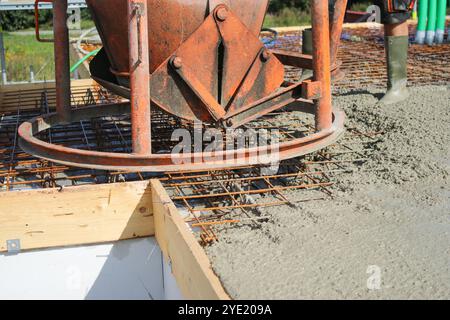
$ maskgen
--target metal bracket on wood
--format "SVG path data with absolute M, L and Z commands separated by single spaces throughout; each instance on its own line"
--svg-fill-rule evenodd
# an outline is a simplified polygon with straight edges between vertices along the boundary
M 20 239 L 11 239 L 13 240 L 8 240 L 6 241 L 7 245 L 7 252 L 10 254 L 16 254 L 20 253 L 21 249 L 21 246 Z

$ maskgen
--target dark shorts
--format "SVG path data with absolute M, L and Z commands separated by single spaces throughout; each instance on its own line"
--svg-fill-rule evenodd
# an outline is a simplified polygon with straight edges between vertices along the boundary
M 381 11 L 381 23 L 386 24 L 395 24 L 402 23 L 406 21 L 411 18 L 411 10 L 406 9 L 404 10 L 406 11 L 390 13 L 387 7 L 386 0 L 374 0 L 374 4 L 380 7 Z

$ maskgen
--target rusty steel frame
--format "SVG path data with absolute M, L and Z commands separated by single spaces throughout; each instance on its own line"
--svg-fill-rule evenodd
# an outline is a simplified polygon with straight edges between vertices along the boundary
M 129 27 L 128 31 L 129 37 L 130 88 L 135 94 L 131 95 L 131 110 L 132 132 L 133 153 L 140 155 L 146 155 L 151 154 L 151 146 L 150 91 L 150 82 L 151 76 L 149 72 L 149 64 L 148 31 L 147 0 L 127 0 L 128 4 L 128 11 Z
M 0 89 L 0 93 L 3 97 L 1 108 L 3 116 L 0 120 L 0 192 L 85 185 L 131 181 L 141 181 L 156 176 L 151 173 L 93 170 L 66 166 L 39 159 L 23 152 L 18 146 L 14 147 L 17 125 L 42 113 L 46 113 L 48 109 L 53 110 L 55 105 L 55 90 L 53 85 L 34 88 L 15 86 L 14 91 Z M 349 26 L 343 30 L 346 34 L 360 37 L 361 41 L 344 40 L 340 49 L 339 57 L 343 62 L 343 71 L 350 77 L 337 83 L 337 88 L 355 90 L 362 85 L 381 87 L 385 86 L 384 54 L 382 41 L 384 32 L 381 27 L 377 28 L 355 27 Z M 45 140 L 68 146 L 83 147 L 90 145 L 93 150 L 131 152 L 131 133 L 127 115 L 126 122 L 121 121 L 123 117 L 116 118 L 94 119 L 92 123 L 82 122 L 88 135 L 85 135 L 80 122 L 66 126 L 62 126 L 45 134 Z M 444 63 L 450 55 L 450 46 L 435 47 L 412 46 L 410 47 L 411 54 L 409 64 L 419 69 L 409 79 L 415 84 L 424 84 L 437 83 L 445 85 L 450 83 L 450 65 Z M 327 154 L 326 158 L 319 157 L 320 164 L 330 166 L 330 170 L 345 168 L 347 163 L 335 161 L 353 159 L 359 164 L 367 155 L 358 151 L 375 144 L 377 140 L 370 140 L 362 146 L 347 138 L 355 131 L 347 127 L 347 134 L 339 140 L 338 145 L 345 145 L 337 160 L 335 150 L 330 157 L 328 151 L 323 150 L 313 155 Z M 124 99 L 112 94 L 96 84 L 88 85 L 88 81 L 77 81 L 71 85 L 72 95 L 72 105 L 76 108 L 94 104 L 115 103 Z M 152 129 L 159 133 L 154 138 L 154 148 L 163 150 L 168 143 L 164 138 L 176 121 L 168 115 L 158 114 L 158 110 L 153 110 Z M 280 33 L 275 47 L 298 52 L 301 48 L 301 35 L 297 33 Z M 304 123 L 292 128 L 283 125 L 280 129 L 284 141 L 294 133 L 305 134 L 315 131 L 311 126 L 311 118 Z M 279 122 L 276 117 L 282 114 L 278 112 L 264 120 L 262 127 L 269 129 Z M 292 69 L 287 76 L 295 81 L 298 76 L 298 69 Z M 228 220 L 246 220 L 246 216 L 242 217 L 233 215 L 224 217 Z M 196 174 L 192 179 L 201 179 L 210 176 L 209 171 L 202 174 Z M 376 53 L 368 62 L 363 53 L 369 51 Z M 237 170 L 227 170 L 229 176 L 239 178 L 238 174 L 232 175 Z M 199 193 L 207 193 L 208 189 L 198 185 Z M 351 152 L 350 148 L 354 150 L 355 157 L 345 153 Z M 190 180 L 185 187 L 196 184 Z M 374 133 L 363 133 L 366 138 Z M 89 90 L 94 96 L 94 101 L 90 96 Z M 20 107 L 20 115 L 18 121 L 17 116 Z M 247 190 L 246 185 L 242 185 L 243 190 Z M 191 206 L 200 205 L 192 202 Z M 288 163 L 296 161 L 291 159 Z
M 57 95 L 57 112 L 35 118 L 22 124 L 19 129 L 20 145 L 24 151 L 42 158 L 66 165 L 99 169 L 132 170 L 161 172 L 162 171 L 201 170 L 238 167 L 244 164 L 258 164 L 259 156 L 269 154 L 275 149 L 279 154 L 279 161 L 307 154 L 319 150 L 336 141 L 343 132 L 345 115 L 339 110 L 333 110 L 331 98 L 331 48 L 337 47 L 337 40 L 330 37 L 330 27 L 327 0 L 311 0 L 313 28 L 313 56 L 301 56 L 291 53 L 284 53 L 284 57 L 293 65 L 305 64 L 311 65 L 314 72 L 313 80 L 294 84 L 239 109 L 216 114 L 214 119 L 227 126 L 236 127 L 285 107 L 314 114 L 316 119 L 316 132 L 308 136 L 275 145 L 238 150 L 223 151 L 212 153 L 193 153 L 183 154 L 176 158 L 179 164 L 173 162 L 172 154 L 151 154 L 150 86 L 151 82 L 147 27 L 148 22 L 146 6 L 149 0 L 127 0 L 129 67 L 131 108 L 129 104 L 114 104 L 100 107 L 89 107 L 72 110 L 70 105 L 69 42 L 66 21 L 67 0 L 54 1 L 54 17 Z M 88 150 L 80 150 L 52 144 L 38 139 L 37 134 L 53 127 L 73 121 L 89 120 L 94 117 L 118 115 L 131 112 L 133 152 L 129 154 L 100 152 Z M 226 20 L 229 15 L 238 23 L 235 17 L 221 1 L 212 13 L 219 22 Z M 269 60 L 277 52 L 262 51 L 261 58 L 263 62 Z M 180 69 L 183 63 L 172 56 L 169 63 L 176 69 Z M 333 35 L 343 26 L 335 26 L 331 28 Z M 340 13 L 332 25 L 341 24 Z M 195 161 L 203 158 L 201 162 Z
M 68 13 L 67 15 L 68 5 L 68 0 L 64 0 L 62 1 L 53 1 L 53 7 L 54 15 L 53 19 L 54 31 L 54 44 L 55 66 L 56 98 L 56 104 L 57 112 L 61 121 L 68 124 L 71 120 L 70 80 L 70 68 L 69 31 L 67 25 Z

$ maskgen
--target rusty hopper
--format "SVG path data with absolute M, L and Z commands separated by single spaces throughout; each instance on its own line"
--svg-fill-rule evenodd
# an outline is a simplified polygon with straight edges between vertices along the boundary
M 19 130 L 21 146 L 25 151 L 49 160 L 75 166 L 105 169 L 155 171 L 170 171 L 188 169 L 226 168 L 258 163 L 258 155 L 276 150 L 280 160 L 296 157 L 322 148 L 335 141 L 343 129 L 343 113 L 332 108 L 331 99 L 331 71 L 336 67 L 335 59 L 345 10 L 346 0 L 337 1 L 333 19 L 329 21 L 328 0 L 312 0 L 313 40 L 313 56 L 265 48 L 258 36 L 269 4 L 267 0 L 87 0 L 104 47 L 91 63 L 92 78 L 111 91 L 126 98 L 132 102 L 96 107 L 89 107 L 72 110 L 70 104 L 70 80 L 68 56 L 68 32 L 66 24 L 67 0 L 54 1 L 54 14 L 57 98 L 57 113 L 37 118 L 23 124 Z M 178 155 L 175 163 L 172 153 L 152 153 L 151 108 L 159 109 L 189 123 L 200 122 L 224 130 L 237 128 L 277 110 L 296 110 L 315 114 L 317 130 L 314 134 L 273 145 L 211 152 L 194 151 Z M 54 126 L 101 116 L 111 116 L 130 112 L 131 118 L 133 153 L 128 154 L 75 149 L 49 144 L 36 138 L 37 134 Z M 313 78 L 294 83 L 285 83 L 284 78 L 284 66 L 292 66 L 315 71 Z

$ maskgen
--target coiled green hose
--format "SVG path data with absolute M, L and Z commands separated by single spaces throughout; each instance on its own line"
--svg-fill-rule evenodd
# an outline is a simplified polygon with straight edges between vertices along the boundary
M 72 73 L 76 71 L 82 64 L 90 58 L 96 55 L 101 49 L 98 49 L 91 52 L 85 56 L 71 67 L 70 72 Z

